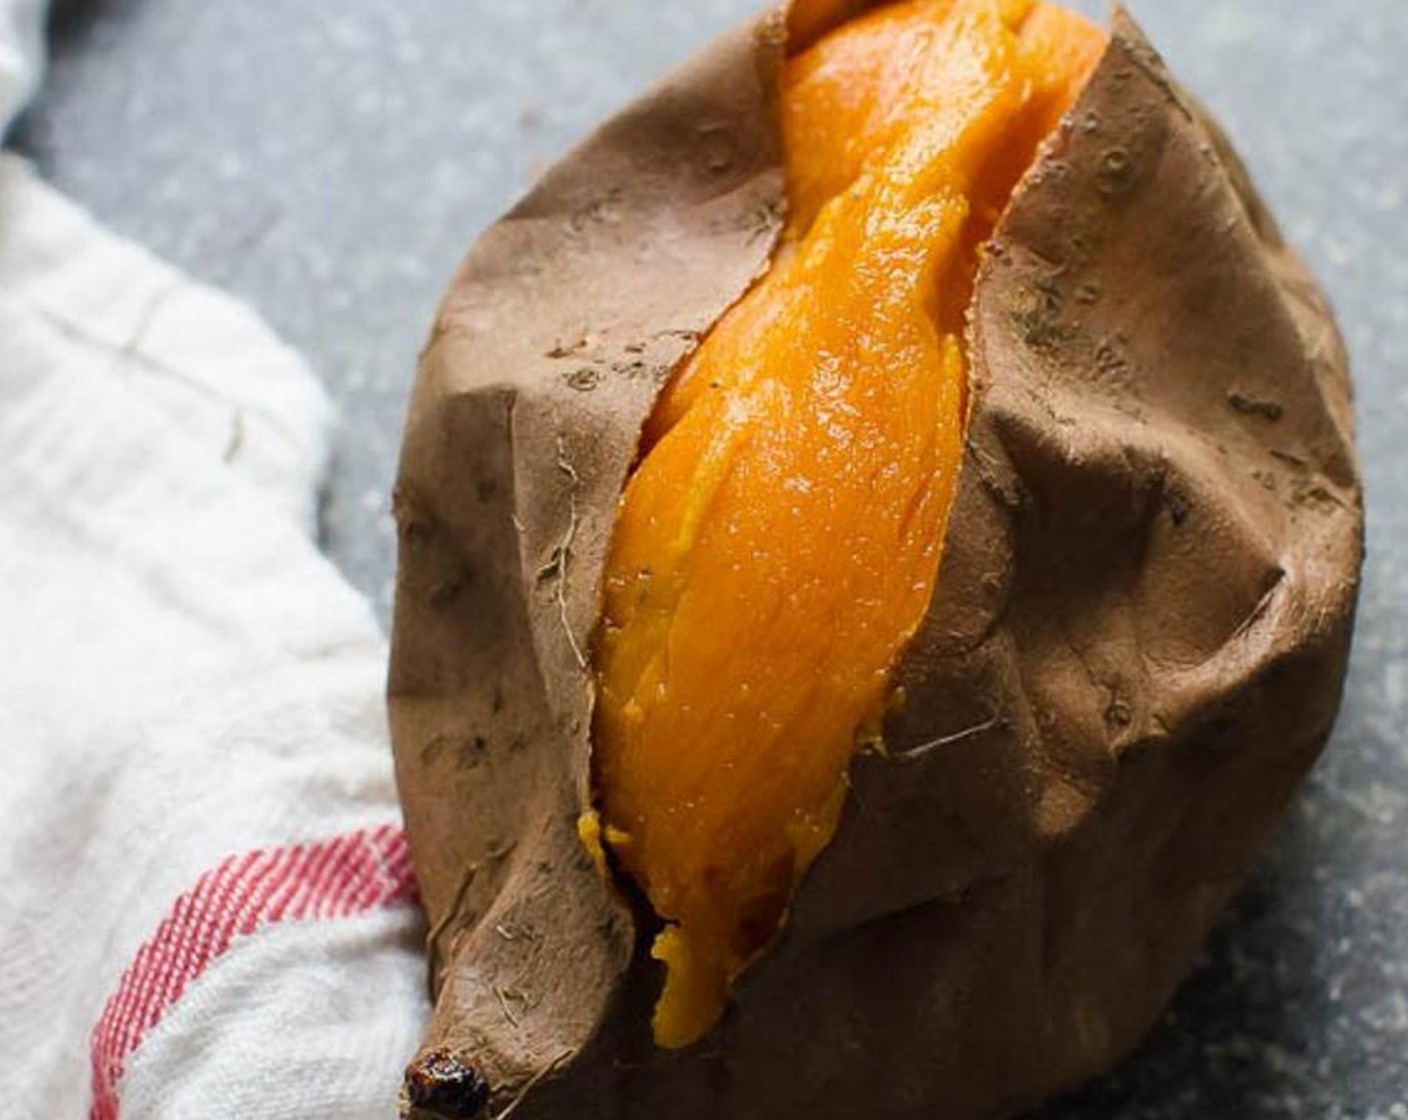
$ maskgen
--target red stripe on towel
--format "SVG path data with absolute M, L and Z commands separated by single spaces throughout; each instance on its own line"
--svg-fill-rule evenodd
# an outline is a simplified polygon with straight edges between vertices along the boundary
M 106 1004 L 90 1037 L 92 1100 L 88 1120 L 118 1120 L 117 1087 L 131 1054 L 192 982 L 239 938 L 284 920 L 318 920 L 348 917 L 412 901 L 416 892 L 405 838 L 401 829 L 387 825 L 316 842 L 231 856 L 201 876 L 192 889 L 178 897 L 152 937 L 141 947 Z

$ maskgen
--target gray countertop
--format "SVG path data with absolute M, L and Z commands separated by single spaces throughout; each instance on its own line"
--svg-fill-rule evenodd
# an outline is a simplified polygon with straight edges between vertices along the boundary
M 469 242 L 572 138 L 707 36 L 754 8 L 755 0 L 129 0 L 72 0 L 60 8 L 51 79 L 14 140 L 50 179 L 110 223 L 199 276 L 245 296 L 314 363 L 343 409 L 343 422 L 324 516 L 329 553 L 386 617 L 394 556 L 388 497 L 410 373 L 440 290 Z M 1043 1120 L 1259 1120 L 1265 1118 L 1408 1120 L 1408 127 L 1408 5 L 1392 0 L 1340 5 L 1290 0 L 1132 0 L 1133 10 L 1180 75 L 1225 119 L 1284 224 L 1335 298 L 1354 358 L 1369 501 L 1369 561 L 1345 709 L 1330 748 L 1172 1009 L 1138 1054 L 1112 1077 L 1041 1113 Z

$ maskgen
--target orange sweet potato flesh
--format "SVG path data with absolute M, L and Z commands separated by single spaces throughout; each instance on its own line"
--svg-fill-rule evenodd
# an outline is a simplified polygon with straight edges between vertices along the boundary
M 781 104 L 789 206 L 788 226 L 769 272 L 719 323 L 665 389 L 646 428 L 642 456 L 621 501 L 606 570 L 604 611 L 594 651 L 599 693 L 595 726 L 594 774 L 607 845 L 665 923 L 652 952 L 667 968 L 653 1023 L 656 1043 L 673 1048 L 698 1040 L 722 1015 L 730 981 L 777 933 L 797 879 L 829 841 L 838 823 L 850 756 L 878 725 L 889 697 L 889 672 L 926 612 L 937 580 L 943 533 L 960 463 L 965 414 L 964 321 L 982 244 L 1043 138 L 1072 103 L 1104 46 L 1104 35 L 1078 16 L 1027 0 L 917 0 L 881 8 L 841 26 L 787 62 Z

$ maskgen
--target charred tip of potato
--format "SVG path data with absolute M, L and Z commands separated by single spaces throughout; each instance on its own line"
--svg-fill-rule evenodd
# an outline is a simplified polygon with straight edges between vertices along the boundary
M 472 1066 L 448 1050 L 435 1050 L 415 1060 L 406 1070 L 403 1095 L 405 1104 L 404 1115 L 420 1120 L 473 1120 L 484 1112 L 489 1101 L 490 1087 L 486 1079 Z

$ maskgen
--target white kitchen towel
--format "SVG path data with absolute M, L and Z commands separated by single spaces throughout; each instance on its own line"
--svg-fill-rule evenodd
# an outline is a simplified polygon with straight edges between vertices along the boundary
M 365 603 L 321 556 L 312 537 L 314 498 L 326 457 L 329 404 L 307 367 L 242 304 L 200 285 L 104 230 L 38 180 L 21 159 L 0 153 L 0 1105 L 19 1120 L 383 1118 L 394 1116 L 396 1087 L 426 1015 L 421 926 L 394 794 L 382 699 L 386 646 Z M 0 0 L 0 97 L 29 85 L 13 31 L 34 13 L 28 0 Z

